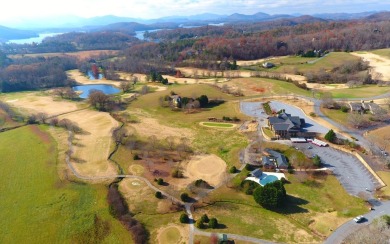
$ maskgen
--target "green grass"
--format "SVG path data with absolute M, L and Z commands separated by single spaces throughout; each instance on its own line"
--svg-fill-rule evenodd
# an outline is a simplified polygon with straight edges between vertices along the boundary
M 390 49 L 380 49 L 376 50 L 373 50 L 372 53 L 382 56 L 387 57 L 385 58 L 390 58 Z
M 235 165 L 239 166 L 239 151 L 247 145 L 247 138 L 237 131 L 226 130 L 217 130 L 199 125 L 200 122 L 205 121 L 210 117 L 214 117 L 222 119 L 223 116 L 232 117 L 236 117 L 242 120 L 249 118 L 239 112 L 239 103 L 236 97 L 222 93 L 217 89 L 211 86 L 202 84 L 194 85 L 177 85 L 169 86 L 168 90 L 156 93 L 151 93 L 140 97 L 128 107 L 128 112 L 131 113 L 133 109 L 141 109 L 146 112 L 159 121 L 159 123 L 172 127 L 183 128 L 188 128 L 194 131 L 195 137 L 191 146 L 197 151 L 216 154 L 226 161 L 229 166 Z M 173 111 L 169 108 L 159 106 L 158 98 L 169 94 L 171 90 L 182 96 L 196 97 L 203 94 L 207 95 L 209 99 L 216 98 L 223 98 L 226 102 L 220 105 L 210 108 L 205 109 L 199 112 L 188 114 L 182 111 Z
M 262 128 L 266 136 L 268 136 L 270 138 L 276 137 L 275 136 L 274 132 L 267 127 L 264 127 Z
M 165 229 L 161 234 L 161 240 L 160 238 L 161 243 L 178 243 L 181 237 L 180 231 L 176 228 L 174 227 L 170 227 L 172 228 Z
M 366 85 L 364 86 L 355 88 L 337 89 L 331 91 L 333 98 L 359 98 L 372 97 L 384 94 L 390 91 L 390 87 L 381 87 L 374 85 Z
M 216 217 L 220 223 L 226 225 L 226 229 L 222 229 L 223 232 L 233 233 L 281 242 L 291 243 L 292 242 L 317 242 L 322 239 L 313 233 L 314 231 L 324 236 L 330 235 L 329 229 L 334 229 L 350 218 L 357 215 L 365 213 L 367 209 L 363 201 L 360 199 L 349 195 L 340 184 L 336 177 L 332 176 L 323 176 L 314 180 L 309 177 L 306 183 L 300 183 L 301 178 L 295 175 L 286 174 L 290 183 L 285 185 L 286 190 L 289 197 L 284 207 L 277 211 L 270 211 L 263 208 L 256 203 L 251 196 L 227 187 L 221 188 L 212 193 L 207 200 L 210 204 L 206 207 L 197 209 L 195 215 L 195 219 L 199 218 L 202 214 L 207 213 L 209 217 Z M 307 234 L 301 235 L 304 230 Z M 239 215 L 230 214 L 233 212 Z
M 89 185 L 60 181 L 57 175 L 57 153 L 55 141 L 44 131 L 45 127 L 28 126 L 0 134 L 0 156 L 2 164 L 2 169 L 0 175 L 0 190 L 1 194 L 0 209 L 0 218 L 2 222 L 0 237 L 1 243 L 64 243 L 91 242 L 122 243 L 131 241 L 131 236 L 109 213 L 105 198 L 107 191 L 105 186 L 97 185 Z M 102 221 L 94 222 L 95 215 Z
M 381 191 L 383 191 L 383 194 L 386 195 L 390 197 L 390 172 L 381 171 L 377 171 L 379 172 L 376 172 L 383 181 L 387 186 L 382 188 L 381 187 Z
M 325 57 L 312 64 L 305 63 L 303 64 L 281 65 L 275 70 L 279 72 L 290 73 L 295 73 L 295 71 L 304 72 L 302 73 L 311 72 L 317 72 L 321 70 L 331 70 L 336 67 L 338 67 L 342 65 L 347 62 L 355 60 L 359 60 L 359 58 L 348 53 L 344 52 L 334 52 L 330 53 Z
M 203 125 L 213 127 L 231 128 L 234 126 L 233 124 L 225 123 L 208 122 L 203 122 Z
M 333 109 L 329 109 L 323 108 L 321 106 L 321 111 L 322 111 L 324 115 L 336 122 L 342 125 L 347 126 L 348 126 L 348 118 L 349 112 L 345 113 L 340 110 Z

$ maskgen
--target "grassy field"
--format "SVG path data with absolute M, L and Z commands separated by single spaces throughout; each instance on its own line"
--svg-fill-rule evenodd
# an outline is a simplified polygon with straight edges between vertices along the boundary
M 383 56 L 387 58 L 390 58 L 390 49 L 380 49 L 371 51 L 373 53 L 378 55 Z
M 321 70 L 331 70 L 336 67 L 340 66 L 349 61 L 359 60 L 359 58 L 345 52 L 333 52 L 320 59 L 316 62 L 312 64 L 308 63 L 298 64 L 290 61 L 288 58 L 284 63 L 282 58 L 283 65 L 276 68 L 276 71 L 286 73 L 290 73 L 294 74 L 296 71 L 305 73 L 306 72 L 317 72 Z M 289 60 L 292 64 L 289 64 Z
M 367 211 L 363 201 L 347 194 L 347 193 L 334 176 L 324 176 L 315 180 L 308 178 L 304 183 L 300 183 L 301 177 L 289 174 L 287 177 L 290 183 L 285 185 L 288 195 L 288 201 L 283 208 L 277 212 L 266 210 L 255 203 L 252 196 L 248 196 L 243 193 L 227 187 L 216 190 L 206 201 L 210 204 L 205 207 L 197 208 L 195 215 L 195 219 L 199 219 L 202 214 L 207 213 L 209 217 L 216 217 L 220 223 L 225 226 L 220 230 L 225 232 L 251 236 L 259 238 L 288 243 L 319 242 L 331 233 L 331 229 L 335 229 L 340 225 L 352 217 Z M 239 215 L 232 215 L 231 212 L 240 213 Z
M 349 112 L 345 113 L 340 110 L 332 109 L 321 108 L 323 107 L 320 108 L 324 115 L 326 116 L 334 121 L 335 121 L 340 124 L 346 126 L 348 126 L 348 118 Z
M 171 127 L 184 128 L 192 130 L 194 135 L 192 139 L 192 146 L 198 151 L 205 153 L 211 153 L 217 155 L 226 161 L 228 165 L 238 164 L 238 152 L 247 145 L 247 141 L 246 137 L 238 132 L 229 130 L 225 131 L 217 130 L 199 125 L 199 122 L 206 121 L 208 117 L 214 117 L 222 119 L 223 116 L 232 117 L 237 117 L 241 119 L 248 119 L 245 115 L 241 114 L 239 108 L 239 104 L 236 97 L 222 93 L 217 89 L 208 85 L 198 85 L 188 85 L 170 86 L 167 91 L 152 93 L 139 97 L 136 101 L 131 104 L 128 110 L 129 113 L 134 113 L 134 111 L 140 110 L 148 116 L 158 120 L 159 124 Z M 218 98 L 225 99 L 226 103 L 210 108 L 204 109 L 203 111 L 189 114 L 182 111 L 173 111 L 169 108 L 161 107 L 158 102 L 159 98 L 169 94 L 171 90 L 182 96 L 197 97 L 203 94 L 207 95 L 209 99 Z
M 374 85 L 365 85 L 365 86 L 354 88 L 339 89 L 331 90 L 332 96 L 334 98 L 359 98 L 372 97 L 380 95 L 386 93 L 390 91 L 390 87 L 381 87 Z
M 201 124 L 206 126 L 213 127 L 217 127 L 226 128 L 230 128 L 234 127 L 234 124 L 227 123 L 223 123 L 209 122 L 204 122 Z
M 382 192 L 383 190 L 383 194 L 390 197 L 390 172 L 380 171 L 375 172 L 378 174 L 380 178 L 384 181 L 387 186 L 381 189 Z
M 260 78 L 238 78 L 226 83 L 226 84 L 236 88 L 240 88 L 245 95 L 253 97 L 258 96 L 284 95 L 293 93 L 298 95 L 311 96 L 311 92 L 300 88 L 291 83 L 284 81 L 272 79 Z
M 0 145 L 8 145 L 0 147 L 0 155 L 3 167 L 0 174 L 0 190 L 2 194 L 0 204 L 2 224 L 0 232 L 0 242 L 5 243 L 81 243 L 88 242 L 125 243 L 131 241 L 131 236 L 109 213 L 105 197 L 107 193 L 106 187 L 101 185 L 87 185 L 79 183 L 72 183 L 65 181 L 60 181 L 57 175 L 57 155 L 56 144 L 47 132 L 45 132 L 45 127 L 28 126 L 0 134 Z M 16 153 L 13 145 L 17 145 L 18 153 Z

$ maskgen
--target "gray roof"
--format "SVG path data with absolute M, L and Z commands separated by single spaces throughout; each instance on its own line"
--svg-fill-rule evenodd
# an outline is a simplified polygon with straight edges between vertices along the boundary
M 284 112 L 283 112 L 278 115 L 279 116 L 270 117 L 269 119 L 269 123 L 273 126 L 274 130 L 279 131 L 283 130 L 292 131 L 299 131 L 301 127 L 301 126 L 305 124 L 305 120 L 300 118 L 299 116 L 291 116 L 291 115 Z
M 269 157 L 265 156 L 263 156 L 262 159 L 262 164 L 265 166 L 275 166 L 273 162 L 270 161 Z
M 288 163 L 286 157 L 282 154 L 276 151 L 269 149 L 265 149 L 265 151 L 271 155 L 271 157 L 275 159 L 277 164 L 277 167 L 288 167 Z
M 262 171 L 259 169 L 257 169 L 253 171 L 252 170 L 251 174 L 253 177 L 260 178 L 262 174 Z
M 351 110 L 354 111 L 359 111 L 363 109 L 362 106 L 362 104 L 360 103 L 350 103 Z

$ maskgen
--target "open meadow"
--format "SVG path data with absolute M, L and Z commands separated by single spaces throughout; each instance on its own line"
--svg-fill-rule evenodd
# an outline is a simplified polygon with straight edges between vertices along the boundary
M 73 183 L 59 178 L 57 174 L 57 154 L 56 143 L 47 131 L 47 126 L 26 126 L 21 128 L 1 133 L 0 138 L 0 156 L 2 160 L 1 182 L 0 187 L 2 197 L 0 203 L 0 217 L 2 221 L 0 236 L 0 243 L 51 243 L 55 242 L 70 243 L 102 242 L 109 243 L 117 242 L 124 243 L 131 243 L 131 236 L 109 213 L 105 197 L 107 190 L 104 185 L 91 185 L 80 183 Z M 18 153 L 14 153 L 17 147 Z

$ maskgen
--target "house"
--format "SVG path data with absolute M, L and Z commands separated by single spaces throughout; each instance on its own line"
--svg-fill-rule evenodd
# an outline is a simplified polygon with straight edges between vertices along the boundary
M 362 114 L 368 111 L 369 112 L 372 114 L 378 114 L 383 113 L 384 109 L 382 108 L 377 104 L 372 101 L 370 102 L 366 102 L 362 100 L 361 102 L 357 102 L 349 103 L 350 108 L 351 112 L 359 113 Z
M 178 95 L 171 95 L 169 98 L 169 99 L 171 106 L 178 108 L 180 108 L 182 104 L 181 97 Z
M 286 158 L 283 154 L 273 150 L 269 149 L 265 149 L 264 154 L 265 152 L 265 157 L 264 155 L 262 159 L 263 167 L 264 167 L 268 169 L 272 169 L 276 168 L 281 169 L 287 169 L 289 165 Z
M 277 116 L 269 117 L 268 120 L 268 124 L 271 130 L 275 132 L 275 136 L 276 135 L 282 138 L 286 138 L 297 137 L 299 132 L 301 132 L 301 130 L 305 124 L 305 120 L 300 118 L 299 116 L 291 116 L 291 114 L 288 114 L 283 111 Z
M 265 68 L 272 68 L 276 66 L 272 63 L 270 62 L 266 62 L 261 65 Z
M 353 102 L 355 103 L 349 103 L 350 108 L 351 112 L 360 113 L 358 114 L 364 113 L 364 110 L 361 103 Z

